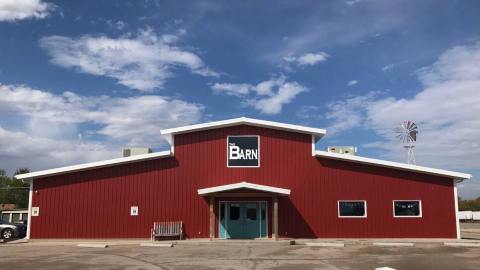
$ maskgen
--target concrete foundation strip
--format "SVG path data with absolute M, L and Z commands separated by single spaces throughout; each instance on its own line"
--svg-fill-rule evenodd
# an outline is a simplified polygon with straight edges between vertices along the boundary
M 324 242 L 305 242 L 306 246 L 317 247 L 343 247 L 345 246 L 344 243 L 340 243 Z
M 373 242 L 372 245 L 375 246 L 379 246 L 396 247 L 413 247 L 414 245 L 414 243 L 404 242 Z
M 459 242 L 444 242 L 445 247 L 446 246 L 461 247 L 480 247 L 480 243 L 478 242 L 473 243 Z
M 90 243 L 92 244 L 86 243 L 84 244 L 79 244 L 76 246 L 81 247 L 97 248 L 108 248 L 108 245 L 106 244 L 96 244 Z
M 145 247 L 173 247 L 173 243 L 140 243 L 140 246 Z

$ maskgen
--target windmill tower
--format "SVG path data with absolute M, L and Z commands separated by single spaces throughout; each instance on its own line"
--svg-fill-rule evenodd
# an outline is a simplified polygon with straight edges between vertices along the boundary
M 395 131 L 397 135 L 396 136 L 403 145 L 406 151 L 406 163 L 411 164 L 415 165 L 415 159 L 414 150 L 418 132 L 418 126 L 412 121 L 403 121 L 395 130 Z

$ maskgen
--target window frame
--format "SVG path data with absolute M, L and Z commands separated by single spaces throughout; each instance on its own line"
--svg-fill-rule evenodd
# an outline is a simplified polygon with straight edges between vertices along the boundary
M 365 200 L 338 200 L 337 203 L 337 214 L 338 218 L 367 218 L 367 201 Z M 363 216 L 342 216 L 340 212 L 340 203 L 343 202 L 363 202 L 364 204 L 364 206 L 365 212 Z
M 403 200 L 392 200 L 392 204 L 393 216 L 395 218 L 422 218 L 423 216 L 422 204 L 422 200 L 417 199 L 413 199 L 407 200 L 401 199 Z M 419 215 L 415 216 L 403 216 L 401 215 L 399 216 L 395 214 L 395 202 L 410 202 L 412 201 L 419 202 Z

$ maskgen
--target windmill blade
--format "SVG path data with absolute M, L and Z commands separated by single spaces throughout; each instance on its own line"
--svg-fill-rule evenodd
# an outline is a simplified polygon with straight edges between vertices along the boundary
M 414 131 L 409 132 L 409 137 L 410 137 L 412 141 L 416 141 L 418 132 L 417 130 L 412 130 Z
M 416 128 L 416 124 L 414 122 L 410 121 L 408 121 L 407 128 L 409 131 L 414 129 Z
M 395 132 L 397 133 L 396 137 L 400 142 L 405 143 L 411 143 L 417 141 L 418 127 L 415 122 L 408 120 L 401 122 L 400 125 L 395 128 Z
M 419 129 L 418 128 L 416 124 L 412 122 L 409 127 L 408 130 L 411 131 Z

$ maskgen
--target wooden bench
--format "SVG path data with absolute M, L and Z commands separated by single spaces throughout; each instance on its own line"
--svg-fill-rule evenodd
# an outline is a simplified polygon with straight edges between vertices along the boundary
M 182 240 L 183 232 L 183 226 L 182 221 L 175 221 L 171 222 L 154 222 L 153 227 L 151 230 L 151 240 L 154 241 L 156 236 L 157 237 L 166 237 L 179 236 L 180 240 Z

